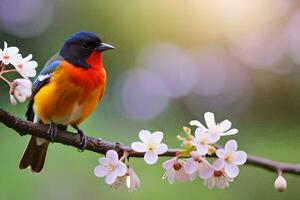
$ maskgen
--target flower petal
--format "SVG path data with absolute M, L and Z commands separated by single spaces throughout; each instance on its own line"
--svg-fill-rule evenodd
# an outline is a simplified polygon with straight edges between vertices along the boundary
M 6 54 L 13 56 L 16 56 L 19 51 L 20 50 L 16 47 L 10 47 L 5 50 Z
M 224 189 L 228 186 L 228 182 L 224 179 L 218 179 L 216 182 L 216 188 L 223 189 Z
M 238 169 L 237 165 L 233 164 L 229 164 L 225 163 L 225 173 L 231 178 L 235 178 L 239 173 L 239 167 Z
M 130 192 L 132 192 L 138 189 L 139 187 L 140 189 L 140 180 L 139 178 L 133 169 L 129 168 L 128 170 L 129 176 L 129 184 L 127 184 L 128 190 Z
M 224 158 L 225 156 L 225 151 L 222 149 L 218 149 L 216 152 L 217 157 L 220 158 Z
M 21 94 L 28 97 L 31 96 L 32 90 L 31 91 L 32 85 L 32 84 L 30 80 L 26 79 L 16 79 L 12 82 L 15 84 L 16 84 L 15 91 L 19 90 L 18 91 L 19 93 L 23 93 Z
M 200 155 L 204 155 L 208 153 L 209 146 L 207 145 L 198 145 L 197 147 L 197 151 Z
M 206 130 L 202 129 L 204 128 L 198 127 L 195 131 L 195 138 L 199 140 L 200 138 L 205 137 L 206 134 L 207 136 Z
M 216 179 L 214 177 L 210 177 L 212 178 L 207 179 L 204 181 L 204 185 L 206 185 L 209 189 L 213 189 L 215 187 L 216 183 Z
M 235 152 L 237 149 L 237 142 L 234 140 L 229 140 L 225 145 L 225 151 L 226 153 L 231 152 Z
M 31 81 L 27 79 L 21 78 L 23 79 L 15 79 L 14 82 L 18 84 L 16 85 L 21 85 L 25 87 L 30 88 L 32 85 Z
M 106 156 L 107 159 L 111 162 L 115 164 L 117 164 L 119 160 L 119 157 L 116 151 L 112 150 L 108 150 L 110 151 L 107 151 Z
M 205 121 L 207 125 L 208 128 L 212 128 L 212 127 L 216 126 L 215 118 L 213 113 L 209 112 L 206 112 L 204 115 Z
M 163 161 L 162 167 L 167 170 L 172 168 L 174 164 L 174 163 L 177 158 L 176 157 L 165 161 L 164 163 Z
M 24 62 L 27 62 L 31 60 L 32 58 L 32 54 L 30 54 L 24 58 L 23 59 Z
M 209 144 L 213 144 L 220 140 L 220 135 L 217 133 L 212 133 L 207 136 L 207 141 Z
M 15 90 L 14 94 L 17 100 L 22 103 L 26 101 L 26 95 L 23 94 L 25 93 L 23 93 L 19 90 Z
M 176 177 L 176 172 L 173 168 L 172 171 L 171 169 L 168 176 L 168 180 L 170 184 L 174 184 Z
M 156 143 L 158 144 L 161 143 L 161 142 L 163 138 L 163 133 L 159 131 L 157 131 L 153 133 L 152 136 L 152 140 Z
M 219 171 L 223 169 L 225 164 L 225 160 L 221 158 L 217 159 L 215 162 L 214 160 L 213 166 L 215 169 L 215 170 Z
M 25 68 L 30 68 L 35 69 L 38 65 L 39 64 L 35 61 L 31 61 L 24 63 L 24 68 L 27 69 Z
M 190 181 L 194 181 L 198 176 L 198 173 L 196 172 L 194 173 L 189 175 L 189 179 Z
M 176 171 L 175 178 L 177 181 L 183 182 L 189 179 L 189 175 L 184 172 L 184 170 L 180 169 L 182 170 Z
M 116 166 L 116 167 L 115 171 L 117 176 L 124 176 L 126 174 L 127 170 L 127 166 L 121 161 L 120 160 Z
M 16 98 L 12 95 L 10 95 L 10 101 L 12 105 L 16 105 L 17 103 L 17 102 Z
M 146 152 L 146 145 L 144 143 L 140 142 L 134 142 L 131 144 L 131 148 L 135 151 L 140 152 Z
M 195 173 L 197 169 L 197 165 L 194 159 L 193 158 L 189 158 L 186 162 L 184 166 L 184 170 L 186 173 L 191 175 L 191 174 Z
M 167 153 L 168 147 L 167 145 L 162 143 L 163 144 L 159 144 L 156 150 L 156 154 L 161 155 L 159 154 L 164 154 L 166 151 Z
M 103 177 L 106 176 L 109 172 L 104 166 L 100 165 L 98 165 L 94 170 L 94 172 L 95 176 L 99 177 Z
M 190 120 L 190 125 L 193 126 L 201 127 L 202 128 L 205 130 L 206 130 L 208 129 L 197 120 L 192 120 L 191 122 Z
M 33 68 L 27 68 L 23 69 L 17 68 L 15 69 L 24 77 L 35 77 L 36 75 L 36 70 Z
M 233 153 L 232 156 L 233 163 L 235 163 L 237 165 L 242 165 L 246 162 L 247 158 L 247 154 L 243 151 L 237 151 Z
M 151 132 L 147 130 L 143 130 L 139 132 L 139 137 L 142 142 L 147 143 L 151 140 L 152 136 Z
M 234 135 L 238 133 L 238 130 L 236 129 L 232 129 L 228 131 L 221 134 L 223 136 Z
M 116 181 L 117 177 L 116 173 L 114 172 L 112 172 L 108 174 L 105 178 L 105 182 L 110 185 L 114 183 Z
M 106 165 L 109 161 L 106 157 L 102 157 L 98 159 L 99 163 L 103 165 Z
M 220 127 L 222 131 L 223 132 L 224 132 L 230 129 L 232 124 L 229 120 L 225 120 L 220 123 Z
M 200 163 L 198 167 L 198 173 L 199 177 L 203 179 L 207 179 L 212 176 L 213 172 L 214 172 L 214 168 L 207 162 L 203 161 L 205 162 Z
M 156 163 L 158 159 L 158 157 L 156 153 L 151 151 L 149 151 L 145 153 L 144 159 L 147 164 L 152 165 Z

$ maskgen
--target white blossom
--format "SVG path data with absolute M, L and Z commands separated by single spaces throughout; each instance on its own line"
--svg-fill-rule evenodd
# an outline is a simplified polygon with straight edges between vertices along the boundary
M 12 61 L 13 60 L 14 60 L 17 55 L 19 51 L 20 50 L 16 47 L 8 47 L 7 42 L 4 42 L 4 50 L 0 49 L 0 60 L 3 64 L 7 65 L 11 63 Z
M 158 131 L 151 134 L 152 133 L 146 130 L 142 130 L 139 134 L 139 137 L 142 142 L 134 142 L 131 144 L 131 148 L 135 151 L 140 152 L 145 152 L 145 154 L 144 159 L 146 163 L 151 165 L 156 163 L 158 159 L 158 155 L 165 153 L 168 149 L 167 145 L 162 143 L 161 142 L 163 138 L 163 133 Z
M 234 178 L 239 174 L 239 170 L 238 165 L 242 165 L 246 162 L 247 158 L 247 154 L 243 151 L 237 151 L 237 142 L 234 140 L 229 140 L 225 145 L 225 149 L 219 149 L 216 151 L 216 155 L 220 158 L 215 161 L 216 164 L 215 165 L 217 169 L 221 169 L 224 168 L 225 170 L 225 172 L 229 177 Z
M 206 127 L 196 120 L 192 120 L 190 123 L 191 126 L 196 126 L 200 127 L 208 132 L 214 140 L 218 141 L 219 140 L 221 136 L 225 136 L 237 134 L 239 130 L 235 129 L 230 129 L 232 124 L 229 120 L 225 120 L 223 121 L 219 124 L 216 123 L 215 120 L 214 114 L 210 112 L 206 112 L 204 115 L 205 120 L 207 127 Z
M 23 59 L 21 54 L 17 54 L 12 60 L 11 62 L 19 73 L 24 77 L 32 77 L 36 76 L 36 71 L 35 69 L 38 65 L 36 61 L 32 61 L 32 56 L 31 54 L 24 58 Z
M 195 132 L 195 136 L 191 142 L 192 145 L 196 147 L 197 151 L 200 155 L 205 155 L 208 153 L 211 146 L 211 144 L 213 144 L 217 141 L 215 137 L 211 137 L 211 135 L 202 127 L 198 127 Z

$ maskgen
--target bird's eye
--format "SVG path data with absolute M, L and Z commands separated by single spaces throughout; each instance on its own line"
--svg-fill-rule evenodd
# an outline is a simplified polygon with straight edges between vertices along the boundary
M 85 48 L 89 48 L 88 42 L 87 44 L 86 42 L 81 45 Z

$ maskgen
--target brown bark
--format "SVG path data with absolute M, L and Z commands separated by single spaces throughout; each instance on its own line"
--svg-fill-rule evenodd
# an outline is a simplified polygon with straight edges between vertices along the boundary
M 43 138 L 50 140 L 50 136 L 47 132 L 48 130 L 48 126 L 41 124 L 35 124 L 31 122 L 18 118 L 12 115 L 0 108 L 0 121 L 6 126 L 13 129 L 17 132 L 22 136 L 27 135 L 31 135 Z M 113 150 L 117 151 L 121 156 L 125 150 L 128 153 L 130 157 L 143 157 L 145 153 L 136 152 L 129 147 L 123 145 L 119 143 L 115 143 L 107 141 L 102 140 L 97 138 L 87 136 L 87 143 L 86 150 L 92 151 L 101 154 L 105 154 L 109 150 Z M 277 172 L 280 171 L 287 173 L 295 174 L 300 175 L 300 164 L 296 164 L 286 163 L 280 162 L 257 156 L 253 156 L 248 154 L 248 156 L 246 164 L 247 164 L 263 168 L 268 170 Z M 79 148 L 80 144 L 80 139 L 79 135 L 70 132 L 64 131 L 59 130 L 54 142 L 62 144 Z M 172 157 L 176 156 L 179 150 L 174 149 L 170 149 L 165 153 L 159 156 L 164 157 Z

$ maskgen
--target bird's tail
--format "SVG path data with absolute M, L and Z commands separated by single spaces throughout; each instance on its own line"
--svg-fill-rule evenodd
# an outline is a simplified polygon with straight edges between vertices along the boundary
M 42 138 L 38 138 L 34 136 L 32 136 L 24 153 L 19 164 L 19 168 L 22 170 L 23 169 L 25 169 L 30 166 L 33 173 L 40 173 L 43 168 L 49 143 L 47 140 L 39 141 Z

